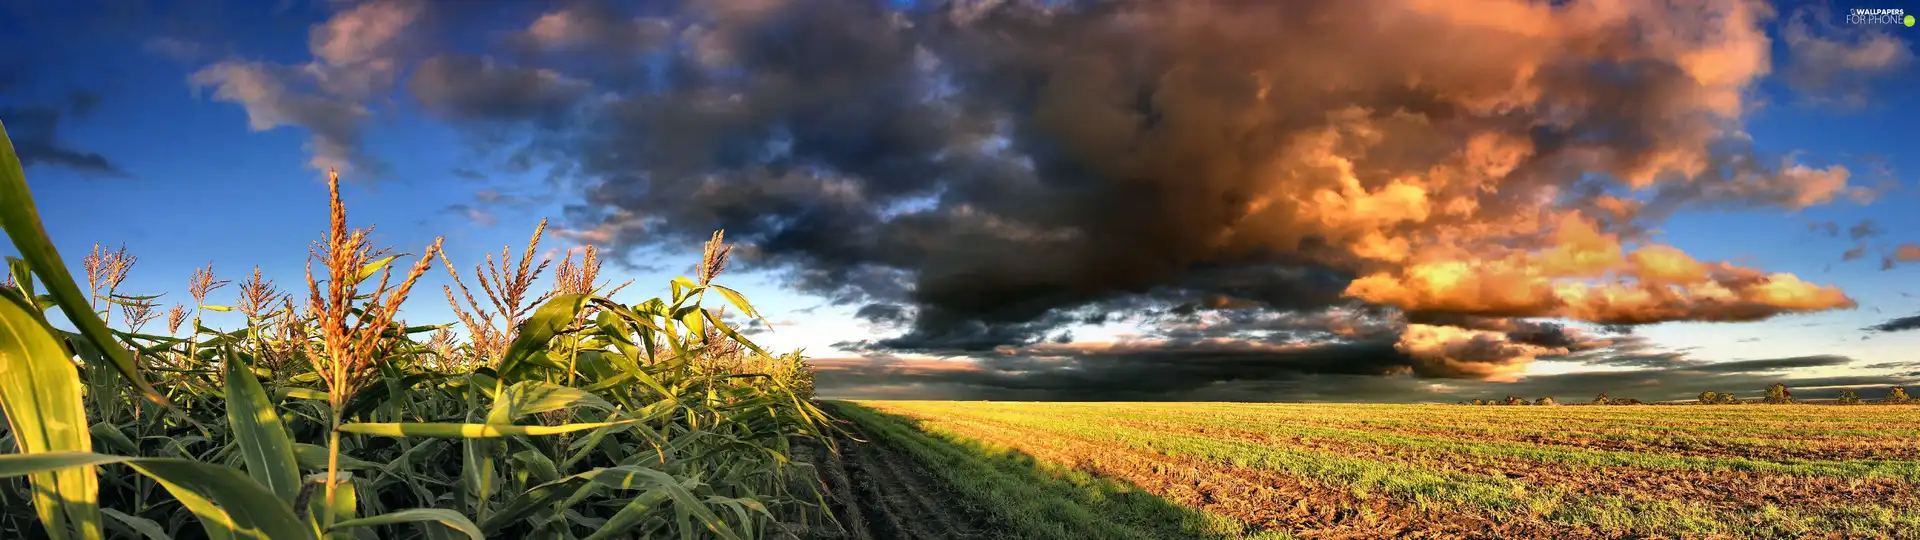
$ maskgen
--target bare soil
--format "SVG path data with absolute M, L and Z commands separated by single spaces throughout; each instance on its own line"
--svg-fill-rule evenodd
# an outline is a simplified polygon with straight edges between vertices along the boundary
M 852 436 L 841 435 L 836 438 L 837 452 L 817 446 L 808 448 L 824 484 L 827 503 L 839 524 L 821 524 L 799 535 L 803 538 L 813 539 L 882 540 L 965 540 L 1009 538 L 986 511 L 975 507 L 950 490 L 912 457 L 884 438 L 869 436 L 856 423 L 844 422 L 843 426 Z
M 1753 509 L 1768 506 L 1818 507 L 1846 504 L 1851 501 L 1920 501 L 1920 487 L 1899 479 L 1882 477 L 1862 478 L 1819 477 L 1745 471 L 1698 471 L 1610 466 L 1569 466 L 1511 457 L 1481 456 L 1445 451 L 1423 450 L 1349 441 L 1290 436 L 1253 430 L 1210 427 L 1191 427 L 1139 421 L 1120 421 L 1115 424 L 1270 445 L 1296 447 L 1375 460 L 1408 463 L 1439 472 L 1453 472 L 1504 477 L 1536 486 L 1564 488 L 1576 493 L 1608 493 L 1639 501 L 1671 500 L 1678 497 L 1735 508 Z
M 948 420 L 943 425 L 977 439 L 1016 448 L 1047 461 L 1071 465 L 1080 470 L 1129 483 L 1177 504 L 1235 518 L 1262 529 L 1285 531 L 1301 539 L 1349 540 L 1387 538 L 1405 539 L 1606 538 L 1605 533 L 1562 527 L 1530 520 L 1495 521 L 1485 514 L 1442 508 L 1414 508 L 1383 497 L 1358 497 L 1352 491 L 1280 472 L 1206 461 L 1191 457 L 1123 448 L 1066 435 L 989 422 Z

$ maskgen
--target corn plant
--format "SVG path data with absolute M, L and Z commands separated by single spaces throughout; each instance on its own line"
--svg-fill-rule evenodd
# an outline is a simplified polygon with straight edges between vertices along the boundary
M 191 301 L 160 311 L 158 298 L 120 290 L 137 257 L 97 246 L 86 259 L 84 292 L 46 236 L 16 156 L 0 125 L 0 222 L 21 256 L 9 259 L 0 301 L 0 495 L 0 538 L 263 538 L 753 538 L 790 536 L 784 526 L 828 519 L 811 466 L 789 460 L 793 444 L 826 444 L 831 419 L 811 402 L 811 374 L 800 354 L 772 355 L 745 338 L 704 302 L 710 297 L 755 320 L 762 317 L 741 293 L 715 283 L 729 249 L 716 233 L 694 278 L 672 279 L 669 296 L 633 303 L 615 301 L 591 247 L 577 264 L 569 252 L 550 291 L 533 293 L 534 281 L 550 261 L 534 261 L 540 228 L 516 264 L 505 251 L 474 271 L 481 295 L 466 287 L 438 239 L 410 258 L 371 245 L 369 230 L 349 228 L 336 174 L 328 174 L 330 224 L 311 252 L 304 291 L 284 292 L 255 270 L 239 283 L 231 305 L 216 298 L 226 284 L 209 264 L 187 280 Z M 456 324 L 412 325 L 397 318 L 414 285 L 437 259 L 456 279 L 444 292 L 460 319 Z M 243 328 L 222 331 L 201 324 L 205 311 L 236 311 L 246 316 Z M 63 330 L 49 317 L 56 308 L 75 331 Z

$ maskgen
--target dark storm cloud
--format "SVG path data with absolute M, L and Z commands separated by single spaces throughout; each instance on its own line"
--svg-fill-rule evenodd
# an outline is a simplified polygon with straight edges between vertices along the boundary
M 1294 380 L 1322 374 L 1376 376 L 1407 371 L 1412 362 L 1387 343 L 1328 344 L 1297 349 L 1242 342 L 1191 342 L 1187 343 L 1118 345 L 1093 347 L 1049 344 L 1002 354 L 986 355 L 975 361 L 906 360 L 888 356 L 814 360 L 823 396 L 839 392 L 851 397 L 877 386 L 919 386 L 990 399 L 1145 400 L 1187 395 L 1222 384 Z
M 1834 355 L 1816 355 L 1810 356 L 1755 360 L 1744 360 L 1701 363 L 1685 366 L 1684 370 L 1705 373 L 1740 373 L 1771 372 L 1787 370 L 1820 367 L 1842 366 L 1852 362 L 1851 358 Z
M 896 304 L 880 303 L 873 303 L 861 307 L 855 313 L 855 317 L 879 324 L 896 325 L 907 322 L 909 318 L 905 307 Z
M 1435 325 L 1504 333 L 1509 341 L 1553 348 L 1568 348 L 1577 351 L 1612 344 L 1611 340 L 1603 343 L 1593 341 L 1583 337 L 1563 324 L 1553 322 L 1495 318 L 1437 312 L 1414 312 L 1406 314 L 1407 323 Z
M 1356 344 L 1298 353 L 1215 350 L 1197 355 L 1198 363 L 1184 360 L 1195 351 L 1167 351 L 1170 355 L 1113 353 L 1042 359 L 1023 356 L 992 357 L 977 363 L 955 360 L 907 360 L 895 357 L 816 359 L 817 385 L 824 397 L 886 399 L 1326 401 L 1431 402 L 1520 395 L 1531 398 L 1551 396 L 1564 402 L 1589 399 L 1602 391 L 1613 397 L 1652 400 L 1690 399 L 1706 389 L 1757 398 L 1767 385 L 1784 381 L 1802 398 L 1831 397 L 1843 389 L 1871 390 L 1919 382 L 1913 374 L 1791 378 L 1791 370 L 1847 364 L 1845 357 L 1807 357 L 1670 365 L 1630 371 L 1582 372 L 1536 376 L 1509 383 L 1456 379 L 1427 379 L 1386 375 L 1406 373 L 1407 363 L 1390 348 Z
M 5 121 L 16 152 L 23 166 L 46 165 L 63 167 L 82 172 L 121 177 L 127 173 L 103 155 L 71 146 L 57 137 L 58 128 L 63 116 L 78 116 L 56 106 L 38 105 L 21 107 L 0 107 L 0 121 Z
M 525 61 L 546 63 L 563 51 L 641 52 L 659 60 L 645 67 L 585 63 L 572 75 L 604 84 L 593 114 L 523 150 L 533 155 L 566 157 L 571 170 L 595 181 L 572 221 L 616 249 L 681 242 L 720 227 L 750 246 L 759 262 L 803 275 L 802 289 L 856 305 L 879 301 L 911 306 L 914 328 L 893 345 L 905 348 L 1033 337 L 1035 322 L 1071 320 L 1049 314 L 1170 288 L 1190 290 L 1196 302 L 1219 294 L 1280 308 L 1317 308 L 1339 299 L 1357 273 L 1386 269 L 1359 256 L 1355 243 L 1370 224 L 1328 228 L 1314 207 L 1274 202 L 1338 187 L 1337 178 L 1274 169 L 1290 159 L 1303 169 L 1329 152 L 1384 170 L 1428 170 L 1448 154 L 1496 152 L 1492 147 L 1462 149 L 1428 124 L 1402 123 L 1393 110 L 1464 130 L 1505 131 L 1529 147 L 1497 175 L 1514 171 L 1498 197 L 1482 197 L 1483 213 L 1518 211 L 1528 189 L 1571 181 L 1558 173 L 1579 161 L 1628 176 L 1659 170 L 1657 155 L 1694 152 L 1713 165 L 1705 178 L 1659 191 L 1663 206 L 1693 200 L 1796 207 L 1823 202 L 1845 191 L 1845 171 L 1812 169 L 1755 157 L 1748 148 L 1714 149 L 1678 119 L 1636 113 L 1647 99 L 1680 109 L 1707 105 L 1653 91 L 1696 80 L 1674 64 L 1624 73 L 1584 72 L 1588 58 L 1568 59 L 1534 83 L 1590 107 L 1578 117 L 1554 120 L 1560 133 L 1529 132 L 1521 119 L 1477 111 L 1454 94 L 1508 97 L 1475 81 L 1490 75 L 1432 58 L 1385 55 L 1380 47 L 1325 48 L 1346 39 L 1339 30 L 1308 24 L 1352 10 L 1318 3 L 1189 5 L 1149 2 L 1047 7 L 1021 2 L 979 3 L 898 13 L 880 2 L 689 2 L 673 17 L 612 12 L 603 6 L 545 14 L 517 39 L 540 50 Z M 497 98 L 469 100 L 453 117 L 528 118 L 525 104 L 483 88 L 528 84 L 489 80 L 482 69 L 440 70 L 441 86 Z M 1369 155 L 1304 147 L 1301 138 L 1344 123 L 1368 125 L 1393 141 Z M 1432 72 L 1435 85 L 1461 85 L 1457 90 L 1397 87 L 1404 72 Z M 1277 266 L 1316 278 L 1247 280 Z M 1462 21 L 1450 10 L 1415 17 L 1442 27 Z M 1327 92 L 1314 78 L 1343 80 L 1351 91 Z M 1349 50 L 1343 61 L 1293 51 Z M 1506 38 L 1484 37 L 1475 46 L 1498 51 Z M 1553 315 L 1549 302 L 1513 314 Z M 854 278 L 894 280 L 876 290 Z M 1681 14 L 1647 13 L 1660 24 Z M 1387 175 L 1363 180 L 1382 190 Z
M 1695 260 L 1664 245 L 1625 260 L 1621 243 L 1644 239 L 1661 215 L 1687 205 L 1793 208 L 1864 196 L 1845 167 L 1812 168 L 1741 144 L 1737 129 L 1749 83 L 1766 71 L 1764 12 L 1742 2 L 1713 2 L 1698 9 L 1635 8 L 1628 18 L 1590 17 L 1580 5 L 1561 10 L 1531 3 L 1492 16 L 1442 3 L 1362 9 L 1341 2 L 924 2 L 904 11 L 880 0 L 690 0 L 619 9 L 597 2 L 540 14 L 490 56 L 442 56 L 415 72 L 411 86 L 428 111 L 488 133 L 517 124 L 525 129 L 509 161 L 549 166 L 584 187 L 560 234 L 606 247 L 615 259 L 661 247 L 694 245 L 716 228 L 742 244 L 737 259 L 899 334 L 841 346 L 866 353 L 954 355 L 1034 349 L 1071 339 L 1066 328 L 1081 323 L 1138 322 L 1161 348 L 1067 353 L 1115 380 L 1135 383 L 1127 366 L 1159 366 L 1184 356 L 1212 358 L 1190 381 L 1244 379 L 1225 375 L 1237 363 L 1256 381 L 1271 373 L 1355 376 L 1394 368 L 1436 378 L 1511 376 L 1539 356 L 1577 354 L 1602 345 L 1595 338 L 1530 317 L 1640 324 L 1672 320 L 1757 320 L 1853 304 L 1837 288 L 1776 280 L 1760 270 Z M 1629 278 L 1565 295 L 1548 280 L 1576 279 L 1595 269 L 1568 269 L 1556 257 L 1599 264 Z M 963 383 L 975 387 L 1036 391 L 1002 373 Z M 1444 291 L 1426 276 L 1469 263 Z M 1214 350 L 1218 341 L 1296 347 Z M 1734 300 L 1689 297 L 1695 289 L 1730 291 Z M 1306 357 L 1354 362 L 1354 375 Z M 1144 382 L 1171 393 L 1199 382 Z M 1643 275 L 1641 268 L 1675 268 L 1675 275 Z M 1636 189 L 1648 203 L 1616 195 Z
M 1607 346 L 1572 352 L 1559 358 L 1564 360 L 1599 366 L 1639 368 L 1669 368 L 1694 363 L 1689 357 L 1691 350 L 1664 348 L 1641 336 L 1626 335 L 1611 338 Z
M 493 59 L 465 55 L 447 55 L 430 58 L 417 67 L 408 86 L 416 99 L 430 110 L 453 119 L 483 121 L 533 119 L 540 122 L 558 122 L 589 88 L 585 82 L 566 79 L 555 72 L 498 65 Z
M 98 104 L 100 97 L 90 92 L 73 91 L 58 99 L 35 103 L 0 103 L 0 122 L 4 122 L 15 151 L 23 166 L 45 165 L 62 167 L 85 173 L 117 177 L 128 176 L 125 171 L 102 154 L 77 147 L 60 137 L 60 127 L 65 122 L 86 117 Z M 0 66 L 0 97 L 27 93 L 25 69 Z
M 1894 332 L 1914 330 L 1920 329 L 1920 315 L 1914 315 L 1903 317 L 1895 318 L 1882 323 L 1867 327 L 1867 330 L 1881 332 Z

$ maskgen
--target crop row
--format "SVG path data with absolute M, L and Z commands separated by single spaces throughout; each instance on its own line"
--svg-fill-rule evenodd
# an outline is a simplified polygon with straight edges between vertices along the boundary
M 1203 414 L 1183 403 L 1154 411 L 1145 405 L 904 402 L 871 402 L 875 410 L 915 418 L 928 430 L 988 440 L 1047 456 L 1044 446 L 1079 445 L 1150 453 L 1166 464 L 1194 463 L 1223 475 L 1245 476 L 1250 469 L 1282 479 L 1271 482 L 1338 489 L 1349 500 L 1384 499 L 1392 503 L 1386 514 L 1421 517 L 1427 525 L 1468 522 L 1458 512 L 1493 520 L 1488 529 L 1535 531 L 1527 536 L 1714 535 L 1773 537 L 1835 532 L 1870 538 L 1920 526 L 1912 485 L 1914 463 L 1823 461 L 1783 463 L 1742 458 L 1653 455 L 1503 442 L 1487 442 L 1291 424 L 1276 420 L 1301 407 L 1243 406 L 1241 415 Z M 1254 524 L 1271 524 L 1258 515 L 1220 511 Z M 1308 527 L 1291 531 L 1311 536 L 1328 532 Z M 1154 486 L 1152 479 L 1129 478 L 1135 485 Z M 1321 406 L 1334 412 L 1353 414 L 1342 406 Z M 1177 491 L 1153 490 L 1180 501 Z M 1345 505 L 1336 498 L 1313 503 Z

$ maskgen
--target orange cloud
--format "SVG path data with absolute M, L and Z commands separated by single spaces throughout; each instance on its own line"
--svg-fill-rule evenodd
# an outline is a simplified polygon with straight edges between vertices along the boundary
M 1599 233 L 1592 222 L 1565 214 L 1553 236 L 1553 246 L 1535 252 L 1517 251 L 1496 259 L 1441 259 L 1418 262 L 1403 268 L 1372 273 L 1350 283 L 1346 295 L 1367 301 L 1415 311 L 1439 311 L 1505 317 L 1553 317 L 1614 324 L 1640 324 L 1682 320 L 1743 321 L 1763 319 L 1782 313 L 1854 307 L 1855 303 L 1837 288 L 1808 283 L 1786 273 L 1768 273 L 1724 263 L 1705 264 L 1671 245 L 1649 244 L 1625 254 L 1617 235 Z
M 1420 324 L 1410 324 L 1401 335 L 1395 347 L 1415 360 L 1414 372 L 1423 375 L 1441 375 L 1511 382 L 1536 356 L 1548 354 L 1567 354 L 1568 349 L 1513 342 L 1505 333 L 1483 330 Z
M 1894 260 L 1903 262 L 1920 261 L 1920 244 L 1910 243 L 1904 243 L 1896 248 L 1892 256 Z

